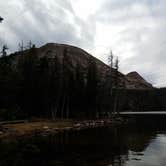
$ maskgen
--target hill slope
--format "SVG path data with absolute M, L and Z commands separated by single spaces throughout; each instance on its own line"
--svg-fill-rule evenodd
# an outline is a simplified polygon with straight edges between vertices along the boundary
M 132 72 L 131 72 L 126 75 L 127 85 L 128 89 L 141 89 L 139 88 L 144 89 L 149 88 L 153 88 L 152 84 L 148 83 L 141 75 L 140 77 L 140 73 L 139 75 L 136 71 Z
M 7 119 L 22 117 L 29 117 L 33 116 L 42 117 L 63 118 L 86 117 L 90 118 L 95 117 L 97 113 L 106 112 L 110 112 L 113 110 L 114 98 L 113 93 L 110 93 L 111 83 L 115 86 L 115 77 L 117 73 L 114 68 L 110 73 L 110 67 L 88 53 L 81 49 L 73 46 L 53 43 L 49 43 L 39 48 L 34 47 L 28 50 L 21 52 L 17 52 L 6 57 L 0 58 L 0 118 Z M 144 89 L 153 89 L 152 85 L 147 82 L 137 74 L 130 74 L 126 76 L 119 72 L 118 75 L 118 89 L 135 89 L 139 90 Z M 123 100 L 119 98 L 119 102 Z M 125 94 L 121 97 L 124 98 Z
M 77 65 L 79 65 L 85 70 L 87 69 L 90 58 L 91 59 L 96 63 L 98 71 L 99 77 L 105 84 L 106 85 L 108 84 L 107 81 L 110 76 L 110 70 L 109 66 L 108 66 L 98 59 L 94 57 L 85 51 L 77 47 L 72 46 L 63 44 L 49 43 L 39 48 L 38 49 L 38 56 L 41 57 L 47 56 L 50 60 L 51 61 L 53 61 L 56 56 L 61 62 L 62 63 L 64 56 L 64 51 L 68 57 L 70 61 L 69 64 L 73 69 L 74 70 L 75 69 Z M 132 72 L 126 75 L 119 73 L 120 80 L 119 78 L 119 84 L 121 87 L 124 86 L 128 89 L 149 89 L 153 88 L 151 84 L 144 80 L 139 74 L 135 72 Z

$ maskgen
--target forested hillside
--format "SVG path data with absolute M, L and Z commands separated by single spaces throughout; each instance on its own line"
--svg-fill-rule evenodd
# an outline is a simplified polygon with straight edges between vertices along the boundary
M 94 118 L 98 116 L 104 116 L 113 111 L 115 96 L 115 83 L 118 90 L 118 104 L 119 109 L 123 110 L 128 107 L 126 96 L 127 89 L 131 87 L 139 89 L 153 89 L 151 85 L 143 82 L 138 83 L 137 79 L 137 84 L 131 78 L 130 80 L 124 75 L 114 69 L 110 73 L 110 67 L 106 65 L 83 50 L 79 48 L 67 45 L 50 43 L 40 48 L 31 47 L 29 50 L 22 51 L 0 58 L 0 114 L 1 119 L 12 119 L 30 117 L 64 118 Z M 111 94 L 111 84 L 114 89 Z M 130 82 L 130 86 L 128 86 L 128 82 Z

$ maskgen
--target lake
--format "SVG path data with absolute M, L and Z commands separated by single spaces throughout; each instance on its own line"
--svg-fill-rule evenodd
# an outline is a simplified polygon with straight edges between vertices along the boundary
M 51 166 L 166 166 L 166 127 L 162 127 L 165 125 L 157 124 L 159 125 L 151 124 L 139 126 L 135 124 L 132 125 L 128 125 L 117 127 L 108 127 L 93 129 L 88 129 L 80 131 L 76 131 L 68 132 L 56 135 L 44 136 L 36 136 L 32 138 L 19 138 L 17 141 L 15 140 L 10 141 L 6 140 L 0 141 L 0 166 L 24 166 L 28 165 Z

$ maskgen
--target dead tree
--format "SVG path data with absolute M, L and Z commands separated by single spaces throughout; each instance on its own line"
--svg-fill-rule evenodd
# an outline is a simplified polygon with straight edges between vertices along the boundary
M 119 91 L 119 61 L 118 56 L 115 61 L 115 73 L 114 88 L 114 108 L 113 112 L 118 114 L 119 113 L 118 109 L 118 105 Z
M 31 41 L 32 40 L 30 40 L 27 45 L 27 48 L 30 49 L 34 46 L 33 45 Z
M 112 50 L 111 50 L 109 55 L 108 58 L 108 64 L 110 68 L 110 94 L 112 95 L 113 81 L 112 77 L 113 75 L 113 64 L 114 56 L 112 52 Z
M 23 40 L 22 39 L 21 43 L 18 44 L 19 52 L 23 53 L 25 47 L 24 46 Z
M 7 45 L 3 45 L 1 53 L 2 53 L 2 57 L 6 57 L 7 55 L 6 49 L 7 50 L 8 49 Z
M 110 94 L 111 103 L 113 103 L 113 83 L 114 81 L 113 77 L 113 73 L 114 61 L 113 63 L 114 59 L 114 56 L 112 50 L 111 50 L 109 55 L 108 56 L 108 64 L 110 68 L 109 73 L 110 88 L 109 93 L 110 93 L 109 96 Z M 110 116 L 110 112 L 108 112 L 108 116 Z

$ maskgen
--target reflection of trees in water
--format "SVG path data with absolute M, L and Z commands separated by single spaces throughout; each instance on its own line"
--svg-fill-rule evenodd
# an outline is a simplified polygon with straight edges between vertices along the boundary
M 134 126 L 135 127 L 131 127 L 126 130 L 128 131 L 125 131 L 125 134 L 121 134 L 125 137 L 123 139 L 126 144 L 127 142 L 127 146 L 129 150 L 136 152 L 143 152 L 149 145 L 156 136 L 155 129 L 151 128 L 142 127 Z
M 117 128 L 104 128 L 106 129 L 100 128 L 102 129 L 94 129 L 62 133 L 58 135 L 43 137 L 35 137 L 30 139 L 22 140 L 18 142 L 10 143 L 12 142 L 1 142 L 0 145 L 1 152 L 0 155 L 0 165 L 3 166 L 15 166 L 13 165 L 22 166 L 30 165 L 53 166 L 53 165 L 60 166 L 70 165 L 89 166 L 106 166 L 110 165 L 115 166 L 124 166 L 128 158 L 128 154 L 129 150 L 136 152 L 142 152 L 148 146 L 151 141 L 151 139 L 155 136 L 154 132 L 147 132 L 144 130 L 136 128 L 119 129 Z M 5 159 L 8 158 L 8 160 Z

